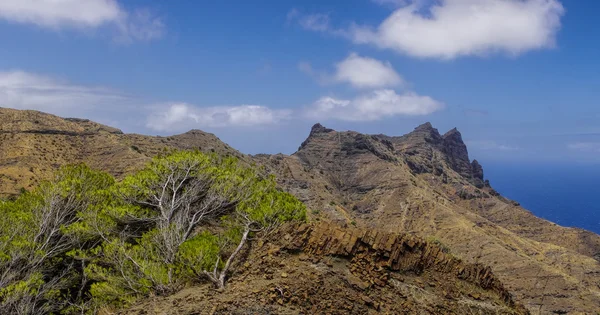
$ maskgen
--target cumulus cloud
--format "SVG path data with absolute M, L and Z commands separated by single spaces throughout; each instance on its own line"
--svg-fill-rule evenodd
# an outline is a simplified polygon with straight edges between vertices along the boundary
M 338 83 L 346 83 L 358 89 L 370 89 L 400 86 L 404 84 L 404 80 L 395 70 L 389 62 L 385 62 L 375 59 L 361 56 L 355 53 L 351 53 L 348 57 L 334 65 L 334 71 L 330 73 L 323 71 L 315 70 L 309 62 L 300 62 L 298 65 L 298 70 L 314 78 L 318 82 L 323 85 Z
M 390 117 L 404 115 L 408 116 L 427 115 L 439 110 L 445 106 L 442 103 L 427 96 L 421 96 L 413 92 L 409 92 L 402 94 L 397 94 L 394 90 L 383 89 L 359 96 L 351 100 L 347 100 L 330 97 L 322 97 L 313 104 L 305 109 L 305 114 L 308 118 L 317 119 L 333 119 L 349 121 L 372 121 Z
M 441 0 L 430 7 L 425 15 L 417 2 L 397 9 L 375 29 L 358 25 L 352 28 L 350 36 L 355 43 L 370 44 L 416 57 L 449 59 L 461 56 L 480 55 L 496 52 L 504 52 L 514 56 L 531 50 L 547 48 L 555 45 L 556 34 L 561 27 L 561 17 L 564 13 L 564 8 L 558 0 Z
M 399 74 L 394 69 L 389 62 L 384 62 L 371 58 L 358 56 L 356 53 L 351 53 L 346 59 L 336 64 L 336 71 L 332 78 L 336 81 L 348 83 L 357 88 L 376 88 L 396 86 L 403 84 L 403 80 Z
M 237 126 L 236 127 L 262 126 L 275 124 L 290 118 L 291 110 L 275 110 L 264 106 L 256 105 L 226 106 L 204 107 L 199 107 L 184 103 L 173 103 L 166 106 L 161 106 L 154 108 L 154 112 L 148 118 L 146 126 L 151 129 L 159 131 L 178 131 L 196 128 Z
M 152 15 L 149 11 L 142 9 L 127 11 L 115 0 L 1 0 L 0 5 L 0 18 L 11 22 L 23 24 L 32 24 L 39 27 L 57 30 L 70 28 L 81 29 L 91 29 L 103 26 L 111 26 L 117 30 L 117 38 L 122 41 L 139 40 L 150 40 L 160 37 L 164 32 L 164 25 L 161 19 Z
M 0 72 L 0 106 L 10 107 L 20 109 L 32 109 L 49 112 L 60 115 L 68 115 L 74 113 L 80 113 L 90 108 L 108 106 L 112 104 L 118 104 L 122 105 L 130 102 L 131 100 L 128 96 L 111 89 L 100 87 L 89 87 L 72 84 L 64 80 L 38 74 L 21 71 L 11 71 L 7 72 Z
M 492 140 L 479 140 L 477 141 L 467 141 L 467 145 L 471 147 L 477 148 L 481 150 L 492 151 L 514 151 L 519 150 L 519 148 L 515 146 L 505 145 L 507 144 L 502 144 Z
M 568 148 L 572 150 L 580 151 L 585 152 L 593 152 L 600 153 L 600 142 L 578 142 L 574 143 L 568 144 Z
M 420 58 L 452 59 L 463 56 L 481 56 L 493 53 L 504 53 L 514 56 L 530 51 L 554 47 L 556 43 L 556 35 L 561 27 L 561 19 L 566 11 L 558 0 L 440 0 L 436 1 L 414 0 L 372 0 L 380 4 L 392 5 L 396 10 L 376 27 L 354 24 L 346 29 L 335 28 L 331 26 L 329 16 L 320 14 L 302 15 L 295 10 L 294 18 L 303 28 L 314 31 L 325 32 L 349 39 L 357 44 L 369 44 L 384 49 L 390 49 L 399 53 Z

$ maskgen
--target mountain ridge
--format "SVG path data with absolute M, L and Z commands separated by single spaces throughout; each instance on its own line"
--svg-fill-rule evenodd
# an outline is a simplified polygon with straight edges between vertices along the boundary
M 435 236 L 468 261 L 485 263 L 490 266 L 522 303 L 532 312 L 594 312 L 600 304 L 599 270 L 600 236 L 580 229 L 566 228 L 536 217 L 516 203 L 501 196 L 483 178 L 483 167 L 476 161 L 470 161 L 460 133 L 454 129 L 442 136 L 430 123 L 424 123 L 405 136 L 365 135 L 350 131 L 342 132 L 333 131 L 319 124 L 313 130 L 328 132 L 312 132 L 297 152 L 289 156 L 281 155 L 261 156 L 261 162 L 280 179 L 280 184 L 314 209 L 320 209 L 319 215 L 326 220 L 349 224 L 353 222 L 362 227 L 394 232 L 411 232 L 424 237 Z
M 295 195 L 311 209 L 311 221 L 322 221 L 386 233 L 406 233 L 441 243 L 466 262 L 486 264 L 513 295 L 516 301 L 523 304 L 530 312 L 546 314 L 570 312 L 592 313 L 600 304 L 600 236 L 584 230 L 565 228 L 536 217 L 516 203 L 501 196 L 484 179 L 484 168 L 475 160 L 471 161 L 459 130 L 453 129 L 442 135 L 428 122 L 401 136 L 367 135 L 352 131 L 339 132 L 316 123 L 296 153 L 290 155 L 278 154 L 244 155 L 220 141 L 215 135 L 196 130 L 170 137 L 155 137 L 122 133 L 118 129 L 79 119 L 65 119 L 44 113 L 0 108 L 0 195 L 7 196 L 17 194 L 21 188 L 29 189 L 48 177 L 61 165 L 83 162 L 119 177 L 140 168 L 154 156 L 171 149 L 193 149 L 235 156 L 263 167 L 265 172 L 276 175 L 280 187 Z

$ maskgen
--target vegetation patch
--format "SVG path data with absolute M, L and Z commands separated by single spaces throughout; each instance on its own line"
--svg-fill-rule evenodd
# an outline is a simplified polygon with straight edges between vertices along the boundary
M 260 176 L 254 168 L 242 166 L 235 158 L 204 154 L 197 151 L 182 151 L 154 159 L 142 170 L 118 183 L 111 175 L 80 165 L 64 167 L 53 179 L 11 201 L 0 201 L 0 290 L 0 314 L 93 313 L 101 309 L 115 309 L 127 306 L 140 298 L 150 295 L 168 295 L 195 281 L 211 281 L 218 288 L 224 287 L 232 265 L 241 259 L 239 253 L 248 242 L 273 230 L 285 221 L 305 221 L 306 207 L 293 196 L 277 189 L 274 178 Z

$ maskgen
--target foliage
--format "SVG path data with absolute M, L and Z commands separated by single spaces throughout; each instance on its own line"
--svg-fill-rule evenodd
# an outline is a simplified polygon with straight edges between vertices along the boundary
M 101 191 L 112 186 L 115 182 L 109 175 L 94 171 L 83 165 L 77 165 L 63 168 L 52 182 L 45 182 L 32 192 L 26 192 L 15 200 L 0 203 L 0 215 L 3 219 L 0 223 L 0 313 L 15 314 L 52 312 L 60 309 L 69 302 L 68 289 L 80 278 L 75 263 L 67 254 L 71 250 L 85 246 L 88 240 L 80 237 L 69 228 L 82 220 L 80 214 L 85 213 L 88 206 L 100 200 Z
M 123 307 L 148 294 L 170 294 L 189 282 L 209 279 L 222 288 L 242 247 L 256 235 L 264 235 L 285 221 L 306 219 L 305 206 L 295 198 L 277 188 L 273 177 L 262 177 L 255 168 L 246 166 L 234 158 L 203 154 L 197 151 L 180 151 L 153 159 L 144 169 L 117 182 L 108 174 L 94 171 L 83 165 L 69 166 L 60 170 L 54 180 L 42 184 L 32 192 L 25 192 L 14 200 L 0 202 L 0 296 L 0 314 L 74 313 L 93 312 L 98 309 Z

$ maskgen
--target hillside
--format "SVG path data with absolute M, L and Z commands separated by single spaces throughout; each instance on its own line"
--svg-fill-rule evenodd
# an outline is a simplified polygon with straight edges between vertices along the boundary
M 118 129 L 102 125 L 88 120 L 71 118 L 64 119 L 56 116 L 36 111 L 24 111 L 4 108 L 0 108 L 0 197 L 14 195 L 22 188 L 28 189 L 36 185 L 41 180 L 49 178 L 61 165 L 84 162 L 93 168 L 106 171 L 118 177 L 140 168 L 153 157 L 167 149 L 199 149 L 203 151 L 241 156 L 241 154 L 222 142 L 214 135 L 197 130 L 193 130 L 183 134 L 169 137 L 155 137 L 124 133 Z
M 240 266 L 224 292 L 220 293 L 206 285 L 187 288 L 172 296 L 151 298 L 127 311 L 122 314 L 364 314 L 528 314 L 522 306 L 514 302 L 510 294 L 488 268 L 482 265 L 466 264 L 446 252 L 443 247 L 407 234 L 391 234 L 321 223 L 314 225 L 287 225 L 269 239 L 251 250 L 245 263 Z
M 235 155 L 264 166 L 267 172 L 277 175 L 278 184 L 308 205 L 312 221 L 318 221 L 348 230 L 376 231 L 382 235 L 408 235 L 428 240 L 421 248 L 443 248 L 445 256 L 461 258 L 466 266 L 488 266 L 487 271 L 502 290 L 471 282 L 467 284 L 450 269 L 436 269 L 427 263 L 409 271 L 383 267 L 392 279 L 404 279 L 403 284 L 393 281 L 368 289 L 357 287 L 348 272 L 365 278 L 375 267 L 352 265 L 357 253 L 341 255 L 327 247 L 321 253 L 309 242 L 291 246 L 284 236 L 295 240 L 296 234 L 284 231 L 272 244 L 256 245 L 249 254 L 257 262 L 243 266 L 231 282 L 231 289 L 220 295 L 204 286 L 187 289 L 170 298 L 147 301 L 158 308 L 178 304 L 184 311 L 199 303 L 200 295 L 209 294 L 209 301 L 224 303 L 243 297 L 256 298 L 269 308 L 257 310 L 285 313 L 310 312 L 309 308 L 279 303 L 277 294 L 284 295 L 283 286 L 296 290 L 289 284 L 293 277 L 300 293 L 331 301 L 330 309 L 339 309 L 335 301 L 353 298 L 362 299 L 352 305 L 371 305 L 356 312 L 374 312 L 376 303 L 384 310 L 395 312 L 394 296 L 403 296 L 416 313 L 420 306 L 435 312 L 437 306 L 461 314 L 463 304 L 472 305 L 482 314 L 500 312 L 502 307 L 517 313 L 521 310 L 505 297 L 504 289 L 534 314 L 571 313 L 594 313 L 600 304 L 600 236 L 583 230 L 562 227 L 536 217 L 515 202 L 502 197 L 485 180 L 483 167 L 476 161 L 470 161 L 461 133 L 454 129 L 442 135 L 428 123 L 403 136 L 366 135 L 351 131 L 339 132 L 316 124 L 295 154 L 245 156 L 225 144 L 213 135 L 196 130 L 170 137 L 155 137 L 123 133 L 119 130 L 86 120 L 62 118 L 34 111 L 23 111 L 0 108 L 0 196 L 16 195 L 21 188 L 29 189 L 50 176 L 61 165 L 82 162 L 120 177 L 140 168 L 153 156 L 169 149 L 193 149 Z M 244 313 L 257 304 L 219 311 Z M 281 254 L 264 256 L 270 246 L 278 247 Z M 313 292 L 314 281 L 319 281 L 323 291 Z M 424 293 L 417 296 L 409 295 L 406 290 Z M 279 277 L 294 272 L 304 276 Z M 265 277 L 256 270 L 269 271 L 270 276 Z M 418 257 L 427 257 L 426 251 L 419 251 Z M 313 272 L 321 279 L 309 278 Z M 150 304 L 141 304 L 147 311 Z

